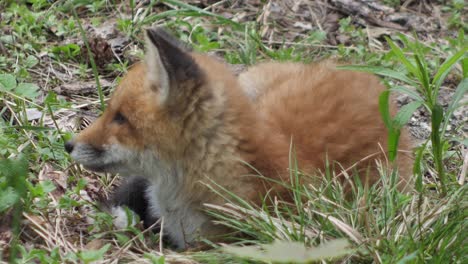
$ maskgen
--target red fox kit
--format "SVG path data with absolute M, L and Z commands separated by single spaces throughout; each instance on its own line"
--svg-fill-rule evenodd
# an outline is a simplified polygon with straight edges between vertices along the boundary
M 172 37 L 161 29 L 148 29 L 147 34 L 147 51 L 145 61 L 132 67 L 116 89 L 105 112 L 98 120 L 65 146 L 71 157 L 90 170 L 119 173 L 125 177 L 138 176 L 121 195 L 135 200 L 132 204 L 136 211 L 143 213 L 145 222 L 164 217 L 164 230 L 179 249 L 191 246 L 199 236 L 212 237 L 227 231 L 213 223 L 203 209 L 204 203 L 223 204 L 223 199 L 204 184 L 214 182 L 244 199 L 259 204 L 263 196 L 271 189 L 285 197 L 287 190 L 252 175 L 259 173 L 274 180 L 289 181 L 289 152 L 292 144 L 300 170 L 313 175 L 324 168 L 326 159 L 339 162 L 343 168 L 361 172 L 362 181 L 371 184 L 378 180 L 375 159 L 384 159 L 387 133 L 378 111 L 378 95 L 384 88 L 376 77 L 363 73 L 336 70 L 331 63 L 305 65 L 297 63 L 267 63 L 254 66 L 237 78 L 223 63 L 206 55 L 186 50 Z M 398 166 L 402 189 L 409 181 L 410 173 L 410 159 L 399 154 Z M 402 133 L 400 148 L 409 149 L 408 134 Z

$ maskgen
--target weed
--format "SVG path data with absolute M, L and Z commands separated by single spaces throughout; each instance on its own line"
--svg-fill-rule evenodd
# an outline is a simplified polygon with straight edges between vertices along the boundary
M 389 68 L 363 66 L 346 66 L 345 69 L 360 70 L 370 72 L 395 79 L 403 83 L 416 88 L 416 93 L 401 86 L 397 86 L 393 87 L 387 84 L 390 89 L 382 94 L 380 98 L 380 108 L 383 119 L 389 131 L 389 136 L 388 141 L 391 162 L 395 159 L 400 129 L 406 124 L 413 113 L 418 107 L 423 106 L 428 110 L 431 115 L 431 133 L 430 140 L 432 148 L 432 153 L 439 179 L 442 193 L 446 194 L 449 183 L 454 181 L 447 178 L 444 166 L 444 145 L 447 141 L 444 137 L 447 127 L 449 118 L 456 109 L 462 106 L 459 103 L 463 95 L 467 93 L 468 89 L 468 81 L 466 69 L 463 69 L 463 79 L 457 87 L 453 98 L 446 110 L 444 110 L 438 101 L 439 94 L 442 83 L 453 67 L 460 62 L 463 64 L 467 63 L 466 55 L 468 51 L 468 46 L 463 47 L 445 60 L 434 73 L 431 73 L 427 62 L 424 57 L 424 48 L 419 41 L 410 42 L 404 35 L 400 34 L 399 38 L 410 51 L 413 55 L 411 59 L 407 58 L 401 49 L 392 40 L 387 39 L 391 49 L 394 59 L 404 65 L 404 74 Z M 409 104 L 405 105 L 393 119 L 390 117 L 389 102 L 388 104 L 390 90 L 397 90 L 407 94 L 415 100 Z M 418 175 L 417 184 L 418 191 L 422 191 L 421 186 L 423 174 L 420 168 L 419 164 L 415 164 L 415 174 Z M 420 154 L 425 150 L 423 149 L 417 152 Z M 424 148 L 428 144 L 422 144 Z M 421 159 L 417 156 L 417 160 Z

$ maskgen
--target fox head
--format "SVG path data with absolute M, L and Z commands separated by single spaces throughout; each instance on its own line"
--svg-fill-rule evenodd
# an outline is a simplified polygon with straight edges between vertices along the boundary
M 207 56 L 188 51 L 170 35 L 161 29 L 148 29 L 146 33 L 146 48 L 145 61 L 132 67 L 117 87 L 101 117 L 65 145 L 65 149 L 70 153 L 71 157 L 86 168 L 96 171 L 127 173 L 146 173 L 142 170 L 154 170 L 154 166 L 182 160 L 183 156 L 205 147 L 203 142 L 194 147 L 194 142 L 218 130 L 224 118 L 227 87 L 236 82 L 235 78 L 223 64 Z M 153 168 L 147 168 L 150 163 Z

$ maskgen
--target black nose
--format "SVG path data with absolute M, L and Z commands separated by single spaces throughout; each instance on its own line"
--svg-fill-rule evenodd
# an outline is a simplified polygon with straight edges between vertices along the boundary
M 73 151 L 74 147 L 74 143 L 71 141 L 67 141 L 64 146 L 65 150 L 69 153 L 71 153 Z

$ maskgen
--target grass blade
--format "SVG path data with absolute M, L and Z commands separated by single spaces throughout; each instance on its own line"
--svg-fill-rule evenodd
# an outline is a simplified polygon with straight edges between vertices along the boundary
M 407 95 L 411 98 L 417 101 L 424 101 L 422 97 L 415 91 L 403 86 L 394 86 L 389 90 L 399 92 Z
M 453 67 L 468 51 L 468 47 L 466 47 L 466 48 L 459 51 L 446 60 L 440 67 L 436 74 L 435 75 L 432 82 L 433 83 L 435 87 L 440 87 L 440 86 L 447 75 Z M 464 62 L 468 59 L 463 59 Z
M 72 12 L 73 10 L 73 15 L 77 23 L 84 42 L 86 47 L 89 59 L 92 66 L 92 70 L 94 75 L 99 97 L 101 110 L 104 111 L 105 109 L 104 95 L 102 89 L 101 84 L 100 86 L 99 76 L 96 64 L 94 60 L 94 58 L 90 48 L 88 39 L 87 38 L 86 33 L 83 28 L 75 9 L 73 7 Z
M 392 128 L 389 132 L 388 139 L 388 146 L 389 160 L 392 162 L 396 159 L 399 140 L 400 135 L 400 131 L 401 130 Z
M 464 78 L 457 87 L 455 92 L 452 98 L 452 100 L 447 108 L 446 113 L 446 117 L 444 121 L 444 123 L 442 127 L 442 133 L 445 133 L 445 131 L 447 127 L 450 120 L 450 118 L 453 113 L 457 108 L 461 107 L 461 105 L 459 105 L 460 100 L 468 93 L 468 78 Z
M 401 48 L 396 45 L 390 38 L 386 37 L 385 39 L 391 48 L 392 52 L 396 55 L 399 61 L 403 63 L 410 73 L 411 73 L 415 76 L 418 77 L 418 74 L 416 66 L 411 63 L 404 54 Z M 403 38 L 405 36 L 400 36 L 400 38 Z
M 414 175 L 416 175 L 416 180 L 415 187 L 417 191 L 421 193 L 423 190 L 423 177 L 422 168 L 421 164 L 424 152 L 426 148 L 428 141 L 425 142 L 425 143 L 416 150 L 415 160 L 413 170 Z
M 462 66 L 463 78 L 468 78 L 468 58 L 463 58 L 461 62 Z
M 379 110 L 380 112 L 385 125 L 386 125 L 387 129 L 392 129 L 392 121 L 389 109 L 390 109 L 389 104 L 389 99 L 390 91 L 388 90 L 385 91 L 380 94 L 379 99 Z
M 386 77 L 392 78 L 406 83 L 412 86 L 416 86 L 416 84 L 413 80 L 409 78 L 404 74 L 387 68 L 363 65 L 350 65 L 348 66 L 339 66 L 337 67 L 338 69 L 358 71 L 371 73 Z
M 424 60 L 419 55 L 415 55 L 414 57 L 417 64 L 417 68 L 419 79 L 423 86 L 423 87 L 427 94 L 425 95 L 428 96 L 432 101 L 432 99 L 437 98 L 438 91 L 438 87 L 431 87 L 429 79 L 429 75 L 427 71 L 427 65 Z M 433 100 L 432 103 L 436 103 Z
M 443 149 L 441 137 L 440 132 L 440 126 L 444 117 L 443 111 L 442 107 L 438 104 L 433 107 L 431 119 L 432 128 L 431 137 L 431 141 L 433 149 L 434 160 L 436 165 L 436 169 L 439 175 L 440 180 L 443 194 L 446 194 L 447 189 L 446 188 L 446 183 L 444 167 L 443 162 Z

